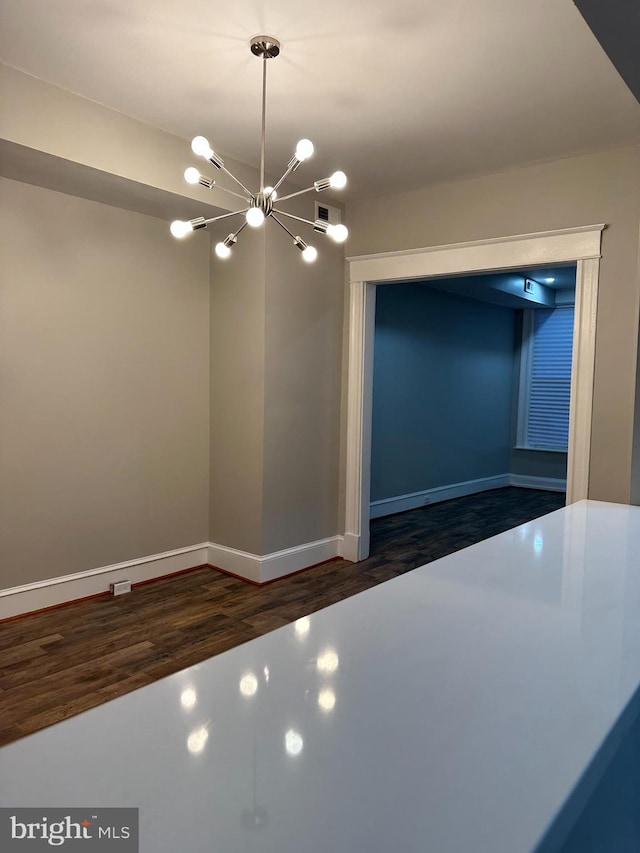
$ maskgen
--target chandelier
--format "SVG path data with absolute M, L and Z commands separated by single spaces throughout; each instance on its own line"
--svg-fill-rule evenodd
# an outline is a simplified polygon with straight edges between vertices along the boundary
M 262 89 L 262 114 L 260 184 L 258 192 L 254 193 L 226 168 L 223 160 L 211 147 L 205 136 L 196 136 L 191 143 L 193 153 L 202 157 L 217 170 L 223 172 L 241 188 L 242 193 L 222 186 L 216 188 L 243 200 L 247 206 L 242 209 L 210 218 L 197 217 L 188 221 L 177 220 L 171 223 L 170 230 L 174 237 L 182 238 L 195 231 L 227 218 L 244 215 L 244 220 L 238 228 L 216 245 L 215 252 L 220 259 L 228 258 L 240 234 L 247 225 L 254 228 L 262 226 L 266 219 L 272 219 L 292 238 L 294 246 L 300 250 L 305 261 L 310 263 L 316 260 L 317 250 L 288 228 L 280 217 L 303 223 L 341 243 L 348 237 L 347 228 L 341 224 L 332 224 L 322 219 L 308 220 L 285 211 L 274 205 L 308 192 L 320 192 L 330 188 L 341 189 L 346 185 L 347 179 L 344 172 L 336 171 L 330 177 L 314 181 L 310 187 L 278 198 L 278 190 L 287 178 L 305 161 L 313 155 L 314 147 L 310 139 L 301 139 L 297 144 L 294 153 L 281 177 L 274 186 L 265 186 L 266 87 L 267 60 L 277 57 L 280 52 L 280 42 L 272 36 L 259 35 L 252 38 L 250 44 L 251 54 L 263 60 Z M 184 174 L 186 182 L 210 189 L 217 185 L 215 180 L 203 175 L 194 167 L 188 167 Z

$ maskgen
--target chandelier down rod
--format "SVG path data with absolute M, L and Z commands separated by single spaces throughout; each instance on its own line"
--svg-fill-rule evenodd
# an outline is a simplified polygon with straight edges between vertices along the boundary
M 301 164 L 313 155 L 314 147 L 309 139 L 301 139 L 279 180 L 273 187 L 265 185 L 266 122 L 267 60 L 277 57 L 280 52 L 280 42 L 272 36 L 260 35 L 250 39 L 250 48 L 253 55 L 262 59 L 262 91 L 259 190 L 254 194 L 225 166 L 222 157 L 214 151 L 205 136 L 195 136 L 191 145 L 193 153 L 205 159 L 211 166 L 227 175 L 243 190 L 243 194 L 224 186 L 217 185 L 215 180 L 202 174 L 194 167 L 186 168 L 184 175 L 186 182 L 208 189 L 216 188 L 244 201 L 247 206 L 242 209 L 207 219 L 201 216 L 187 221 L 175 220 L 169 229 L 175 238 L 183 238 L 193 231 L 203 229 L 216 222 L 230 217 L 245 215 L 245 222 L 215 246 L 216 255 L 224 260 L 230 256 L 240 234 L 247 225 L 256 228 L 261 227 L 267 218 L 272 218 L 293 240 L 294 246 L 300 250 L 305 261 L 312 262 L 317 258 L 317 250 L 288 229 L 276 214 L 301 222 L 319 232 L 327 235 L 337 242 L 342 242 L 349 236 L 346 227 L 339 223 L 331 223 L 321 220 L 312 221 L 275 207 L 275 204 L 312 191 L 320 192 L 330 188 L 341 189 L 346 185 L 347 179 L 343 171 L 336 171 L 330 177 L 317 180 L 308 188 L 292 192 L 278 200 L 277 190 Z
M 261 135 L 261 149 L 260 182 L 260 191 L 264 192 L 265 164 L 266 123 L 266 94 L 267 72 L 267 56 L 263 54 L 263 59 L 262 66 L 263 70 L 262 81 L 262 112 Z

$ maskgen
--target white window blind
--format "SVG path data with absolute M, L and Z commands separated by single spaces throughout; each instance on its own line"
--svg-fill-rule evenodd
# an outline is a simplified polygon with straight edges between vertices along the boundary
M 566 451 L 568 446 L 570 396 L 574 315 L 573 305 L 549 309 L 537 309 L 525 312 L 519 420 L 519 445 L 530 449 Z

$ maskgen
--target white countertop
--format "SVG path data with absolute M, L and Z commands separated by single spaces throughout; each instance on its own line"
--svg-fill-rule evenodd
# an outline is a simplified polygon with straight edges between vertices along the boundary
M 184 671 L 0 749 L 0 804 L 4 806 L 136 806 L 140 808 L 141 853 L 410 853 L 532 853 L 640 685 L 640 508 L 584 501 L 427 565 Z

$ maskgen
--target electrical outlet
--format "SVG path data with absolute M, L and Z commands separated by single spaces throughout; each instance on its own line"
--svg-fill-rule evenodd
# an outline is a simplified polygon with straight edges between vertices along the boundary
M 525 277 L 524 286 L 524 292 L 530 294 L 534 293 L 534 287 L 535 283 L 533 280 L 527 279 Z
M 111 594 L 115 596 L 120 595 L 131 592 L 132 587 L 131 582 L 127 580 L 123 580 L 110 584 L 110 590 Z

